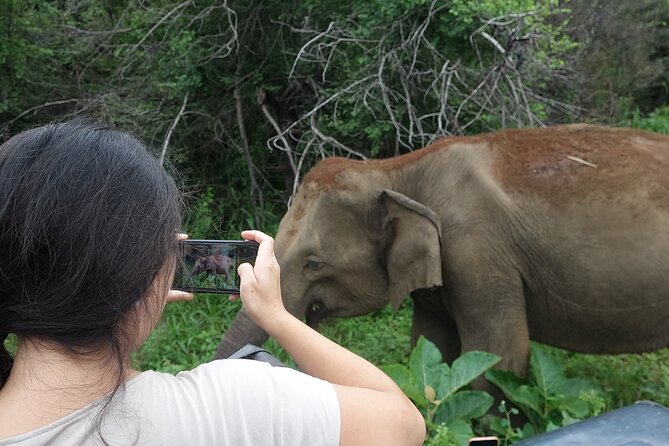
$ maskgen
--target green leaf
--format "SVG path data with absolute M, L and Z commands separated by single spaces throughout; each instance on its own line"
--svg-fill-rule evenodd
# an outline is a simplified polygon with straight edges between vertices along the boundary
M 446 363 L 441 363 L 430 367 L 427 371 L 427 382 L 435 388 L 437 399 L 444 399 L 447 395 L 446 389 L 448 389 L 448 384 L 451 377 L 451 370 Z
M 446 426 L 451 437 L 452 437 L 456 440 L 459 445 L 463 446 L 467 446 L 469 439 L 475 435 L 472 429 L 470 424 L 466 421 L 462 420 L 456 420 Z
M 561 402 L 560 406 L 563 410 L 563 411 L 576 418 L 580 419 L 588 417 L 590 410 L 589 404 L 585 401 L 578 398 L 571 398 L 565 400 Z
M 427 404 L 427 401 L 424 394 L 424 386 L 419 387 L 416 382 L 415 378 L 407 368 L 398 364 L 394 364 L 380 367 L 400 388 L 406 395 L 410 399 L 420 408 L 426 408 Z
M 471 351 L 465 353 L 454 361 L 450 369 L 450 378 L 448 382 L 441 384 L 446 384 L 445 388 L 441 387 L 439 393 L 447 396 L 454 393 L 471 382 L 499 362 L 501 358 L 493 354 L 480 351 Z
M 541 414 L 543 405 L 545 401 L 537 388 L 530 386 L 528 381 L 515 375 L 512 372 L 500 370 L 488 370 L 485 375 L 487 379 L 501 389 L 504 394 L 513 402 L 525 410 L 532 410 L 537 414 Z
M 434 344 L 421 336 L 418 341 L 416 346 L 410 355 L 409 364 L 409 369 L 413 376 L 418 387 L 422 390 L 426 384 L 432 384 L 428 378 L 428 372 L 430 368 L 439 364 L 442 362 L 442 355 Z
M 558 394 L 562 388 L 565 379 L 562 368 L 557 359 L 539 347 L 531 344 L 531 351 L 530 368 L 537 385 L 543 395 L 546 399 L 550 395 Z
M 566 426 L 582 421 L 582 418 L 578 418 L 578 417 L 575 418 L 570 415 L 567 411 L 562 411 L 561 413 L 562 417 L 562 421 L 561 425 L 562 427 Z
M 439 423 L 444 423 L 448 426 L 457 420 L 468 420 L 483 416 L 490 408 L 494 402 L 494 398 L 486 392 L 480 391 L 462 391 L 455 394 L 441 405 L 437 410 L 435 414 L 435 421 Z
M 500 436 L 505 436 L 511 428 L 507 419 L 506 418 L 502 418 L 498 416 L 492 415 L 488 415 L 489 419 L 488 420 L 488 428 L 491 432 Z

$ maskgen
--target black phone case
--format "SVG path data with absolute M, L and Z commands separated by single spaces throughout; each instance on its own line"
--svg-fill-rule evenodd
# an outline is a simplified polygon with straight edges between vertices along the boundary
M 225 294 L 239 294 L 239 278 L 236 270 L 239 264 L 244 263 L 254 264 L 258 249 L 258 243 L 254 241 L 234 240 L 202 240 L 195 239 L 181 241 L 182 249 L 172 289 L 198 293 Z M 211 276 L 225 276 L 224 284 L 213 286 L 197 286 L 197 283 L 193 284 L 194 273 L 199 276 L 198 281 L 206 280 L 210 282 L 217 282 L 215 277 L 212 281 Z M 212 258 L 206 265 L 198 268 L 199 259 L 218 256 L 228 260 L 217 262 Z M 194 253 L 209 254 L 198 256 L 193 268 L 189 270 L 189 263 L 186 259 L 190 256 L 195 256 Z M 204 247 L 212 247 L 217 254 L 202 250 Z M 234 259 L 227 255 L 234 249 Z M 206 272 L 208 276 L 201 277 L 201 272 Z M 234 280 L 230 282 L 230 275 L 234 275 Z M 224 269 L 219 272 L 219 267 Z M 244 254 L 243 250 L 249 250 Z M 241 251 L 243 255 L 239 256 Z

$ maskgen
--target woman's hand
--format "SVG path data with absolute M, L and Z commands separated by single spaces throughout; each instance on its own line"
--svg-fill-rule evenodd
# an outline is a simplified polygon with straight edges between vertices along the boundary
M 166 300 L 167 302 L 184 301 L 189 301 L 193 299 L 193 294 L 188 292 L 177 290 L 169 290 Z M 178 240 L 184 240 L 188 239 L 188 235 L 180 232 L 177 236 Z
M 240 295 L 246 312 L 255 323 L 264 328 L 279 316 L 286 313 L 281 297 L 280 278 L 280 268 L 274 254 L 273 247 L 274 242 L 273 238 L 259 231 L 254 230 L 241 232 L 242 237 L 247 240 L 254 240 L 260 244 L 254 267 L 248 263 L 244 263 L 238 266 L 238 273 L 240 277 Z M 234 295 L 229 298 L 234 301 L 238 296 Z
M 189 301 L 193 299 L 193 294 L 188 292 L 177 290 L 169 290 L 166 300 L 167 302 L 184 301 Z

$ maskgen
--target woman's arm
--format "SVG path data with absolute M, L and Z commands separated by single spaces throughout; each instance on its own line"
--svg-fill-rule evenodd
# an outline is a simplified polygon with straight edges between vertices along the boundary
M 249 317 L 278 342 L 291 356 L 304 372 L 332 383 L 338 396 L 342 418 L 341 445 L 421 445 L 425 436 L 425 425 L 421 414 L 391 379 L 375 366 L 316 332 L 286 311 L 281 300 L 279 266 L 273 254 L 273 239 L 260 231 L 243 231 L 242 237 L 261 243 L 255 265 L 243 264 L 238 268 L 241 281 L 241 298 Z

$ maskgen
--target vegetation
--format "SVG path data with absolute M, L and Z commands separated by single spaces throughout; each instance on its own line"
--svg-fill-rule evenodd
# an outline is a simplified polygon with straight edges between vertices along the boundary
M 507 441 L 526 438 L 535 434 L 550 431 L 602 413 L 607 406 L 604 392 L 594 381 L 581 378 L 566 378 L 561 364 L 547 352 L 536 345 L 531 345 L 529 379 L 521 378 L 508 371 L 498 370 L 491 370 L 485 373 L 486 378 L 496 385 L 518 409 L 513 408 L 507 411 L 505 403 L 499 409 L 506 417 L 492 420 L 489 427 Z M 522 427 L 512 428 L 508 414 L 518 414 L 519 408 L 529 421 Z
M 302 2 L 213 0 L 158 0 L 150 2 L 126 0 L 0 0 L 0 143 L 28 126 L 79 115 L 95 115 L 143 137 L 180 181 L 188 204 L 184 229 L 196 238 L 236 238 L 242 228 L 261 228 L 273 234 L 301 175 L 321 157 L 337 155 L 359 158 L 386 157 L 413 150 L 447 134 L 471 134 L 506 127 L 537 126 L 576 121 L 626 125 L 669 134 L 668 38 L 669 0 L 370 0 L 306 0 Z M 482 417 L 441 421 L 453 389 L 441 381 L 430 383 L 435 396 L 414 397 L 432 427 L 432 444 L 443 444 L 464 426 L 500 432 L 510 441 L 586 416 L 648 398 L 669 406 L 669 350 L 641 355 L 595 356 L 533 346 L 533 372 L 527 382 L 489 372 L 508 391 L 508 397 L 530 420 L 531 430 L 503 425 L 511 405 L 502 406 L 499 420 L 485 424 Z M 163 322 L 133 359 L 137 367 L 174 372 L 207 361 L 239 306 L 218 295 L 200 295 L 192 302 L 169 305 Z M 424 341 L 412 355 L 410 345 L 411 303 L 407 302 L 396 314 L 386 308 L 365 317 L 323 323 L 322 332 L 348 348 L 406 378 L 419 363 L 444 372 L 445 368 Z M 564 380 L 590 378 L 600 387 L 573 411 L 573 399 L 559 389 Z M 266 346 L 284 361 L 291 361 L 271 340 Z M 548 369 L 556 382 L 536 380 Z
M 471 424 L 471 419 L 483 416 L 493 404 L 493 397 L 484 391 L 465 390 L 465 387 L 502 359 L 490 353 L 475 351 L 467 352 L 454 361 L 450 367 L 442 361 L 441 354 L 434 344 L 421 337 L 411 355 L 407 366 L 396 364 L 383 367 L 384 371 L 391 377 L 422 412 L 426 420 L 426 424 L 431 434 L 428 444 L 442 445 L 447 442 L 466 445 L 468 439 L 474 436 Z

